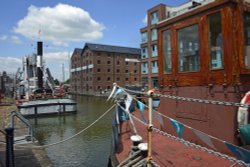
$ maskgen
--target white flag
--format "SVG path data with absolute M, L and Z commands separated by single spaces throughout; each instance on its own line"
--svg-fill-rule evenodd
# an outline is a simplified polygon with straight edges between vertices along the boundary
M 131 105 L 133 99 L 131 95 L 127 94 L 127 96 L 125 100 L 126 111 L 129 111 L 129 109 Z

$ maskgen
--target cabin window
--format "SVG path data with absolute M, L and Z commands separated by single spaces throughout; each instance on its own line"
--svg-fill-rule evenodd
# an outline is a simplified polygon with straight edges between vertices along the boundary
M 178 31 L 178 66 L 179 72 L 192 72 L 199 71 L 200 69 L 200 61 L 199 44 L 198 25 L 191 25 L 193 26 L 186 27 L 179 30 Z
M 209 15 L 208 19 L 209 21 L 209 36 L 210 60 L 210 68 L 213 69 L 219 69 L 223 68 L 223 61 L 222 36 L 222 32 L 221 17 L 221 13 L 219 12 L 214 14 Z
M 171 43 L 171 39 L 170 32 L 172 31 L 168 30 L 166 31 L 164 31 L 163 34 L 163 57 L 164 57 L 163 59 L 164 73 L 171 73 L 172 71 L 172 58 Z
M 245 12 L 244 15 L 244 36 L 245 52 L 245 67 L 248 69 L 250 69 L 250 14 L 249 12 Z

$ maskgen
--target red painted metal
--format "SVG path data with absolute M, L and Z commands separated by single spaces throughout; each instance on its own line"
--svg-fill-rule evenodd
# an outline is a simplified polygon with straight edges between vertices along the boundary
M 171 166 L 184 166 L 188 167 L 190 166 L 194 167 L 195 166 L 199 167 L 204 166 L 202 167 L 219 166 L 229 166 L 233 164 L 233 163 L 229 161 L 208 153 L 199 150 L 195 148 L 186 146 L 182 143 L 178 142 L 154 132 L 153 131 L 152 140 L 152 158 L 154 162 L 162 167 Z M 121 123 L 121 133 L 119 137 L 120 141 L 120 146 L 119 151 L 115 154 L 118 161 L 120 163 L 128 157 L 130 151 L 133 144 L 130 138 L 133 134 L 134 135 L 132 126 L 129 121 Z M 147 127 L 136 121 L 135 120 L 135 125 L 140 136 L 142 136 L 143 142 L 147 142 Z M 161 126 L 157 120 L 158 119 L 153 120 L 154 127 L 160 128 Z M 140 118 L 139 110 L 132 113 L 139 118 Z M 172 125 L 166 125 L 171 129 Z M 145 117 L 148 114 L 144 113 Z M 239 166 L 238 164 L 234 166 Z

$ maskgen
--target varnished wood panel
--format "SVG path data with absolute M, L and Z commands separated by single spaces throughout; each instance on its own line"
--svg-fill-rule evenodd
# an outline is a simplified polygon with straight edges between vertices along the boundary
M 217 1 L 186 13 L 161 23 L 158 26 L 158 35 L 159 74 L 159 84 L 163 86 L 189 86 L 202 85 L 206 86 L 211 85 L 232 85 L 249 82 L 245 76 L 242 80 L 240 73 L 250 74 L 250 70 L 244 69 L 244 46 L 243 21 L 242 19 L 244 2 L 242 2 L 231 0 L 217 0 Z M 200 63 L 201 67 L 199 72 L 178 73 L 178 35 L 177 33 L 178 29 L 186 27 L 193 24 L 199 24 L 199 31 Z M 208 23 L 208 15 L 217 12 L 221 12 L 222 22 L 223 47 L 224 65 L 223 69 L 210 70 L 209 42 L 208 38 L 209 34 Z M 172 74 L 163 74 L 163 41 L 162 34 L 166 29 L 171 29 L 172 64 Z

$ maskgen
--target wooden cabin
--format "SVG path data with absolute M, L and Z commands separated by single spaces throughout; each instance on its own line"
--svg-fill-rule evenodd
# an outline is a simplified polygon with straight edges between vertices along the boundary
M 180 12 L 171 13 L 171 8 L 167 9 L 169 17 L 158 24 L 158 46 L 159 82 L 161 94 L 169 94 L 175 96 L 187 97 L 201 99 L 235 102 L 240 102 L 243 97 L 250 89 L 250 1 L 238 0 L 208 0 L 201 3 L 196 3 Z M 238 127 L 237 118 L 238 107 L 234 106 L 229 106 L 208 104 L 174 100 L 163 97 L 159 107 L 160 112 L 189 126 L 204 132 L 221 140 L 236 144 L 241 145 L 237 131 Z M 185 129 L 183 133 L 183 138 L 198 144 L 205 145 L 189 129 Z M 176 135 L 176 131 L 172 129 L 168 120 L 164 120 L 164 130 L 172 134 Z M 214 144 L 218 151 L 227 152 L 223 145 L 215 140 Z

